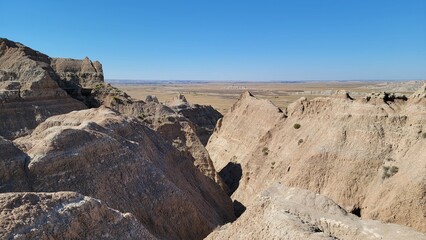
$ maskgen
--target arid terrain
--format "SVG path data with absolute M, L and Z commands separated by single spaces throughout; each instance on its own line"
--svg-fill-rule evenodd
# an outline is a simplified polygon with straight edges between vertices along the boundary
M 20 43 L 0 37 L 0 239 L 245 239 L 346 239 L 426 240 L 426 82 L 422 81 L 262 83 L 192 82 L 152 82 L 124 84 L 120 81 L 105 82 L 102 63 L 88 59 L 53 58 Z
M 105 80 L 108 82 L 127 93 L 134 98 L 144 100 L 147 95 L 154 95 L 162 102 L 168 101 L 180 93 L 185 95 L 190 103 L 204 105 L 211 105 L 224 115 L 235 102 L 241 93 L 248 91 L 260 98 L 269 100 L 282 109 L 302 96 L 310 99 L 321 96 L 329 96 L 342 89 L 350 92 L 354 97 L 367 95 L 367 93 L 385 91 L 406 94 L 412 93 L 418 89 L 424 81 L 415 80 L 399 81 L 320 81 L 292 82 L 234 82 L 190 81 L 157 81 Z

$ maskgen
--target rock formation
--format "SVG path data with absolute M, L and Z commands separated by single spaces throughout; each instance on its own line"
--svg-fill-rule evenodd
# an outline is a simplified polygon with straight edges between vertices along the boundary
M 64 89 L 70 96 L 83 102 L 89 107 L 98 107 L 102 105 L 106 106 L 118 111 L 123 110 L 119 107 L 122 105 L 130 105 L 138 101 L 134 100 L 124 92 L 104 82 L 104 79 L 102 65 L 97 61 L 93 62 L 87 57 L 82 60 L 63 58 L 53 58 L 51 61 L 51 65 L 58 77 L 57 81 L 62 89 Z
M 307 190 L 286 187 L 281 184 L 273 184 L 272 186 L 260 194 L 253 202 L 242 216 L 233 223 L 229 223 L 212 232 L 206 239 L 286 239 L 290 240 L 297 239 L 333 239 L 350 240 L 385 239 L 389 240 L 394 239 L 407 239 L 416 240 L 426 239 L 426 235 L 415 231 L 414 229 L 399 225 L 393 224 L 386 224 L 373 220 L 362 220 L 358 217 L 352 214 L 348 213 L 334 202 L 326 197 Z
M 426 233 L 426 180 L 426 153 L 424 149 L 426 141 L 426 100 L 421 90 L 408 99 L 384 93 L 355 100 L 339 94 L 338 96 L 309 100 L 302 98 L 281 111 L 268 101 L 255 99 L 247 91 L 218 124 L 216 129 L 209 141 L 207 148 L 216 168 L 222 173 L 233 166 L 238 166 L 242 175 L 230 176 L 224 181 L 237 183 L 237 188 L 231 197 L 249 207 L 253 197 L 274 182 L 280 182 L 287 186 L 303 188 L 327 196 L 348 211 L 360 216 L 364 219 L 375 219 L 409 226 Z
M 101 201 L 72 192 L 40 193 L 27 193 L 6 193 L 0 194 L 0 239 L 14 239 L 21 240 L 30 239 L 156 239 L 143 225 L 138 222 L 134 216 L 128 213 L 122 213 L 108 207 Z
M 31 189 L 27 174 L 28 174 L 26 167 L 29 160 L 28 156 L 14 145 L 14 143 L 1 137 L 0 138 L 0 192 L 10 192 L 31 191 Z
M 169 102 L 165 104 L 170 107 L 177 112 L 181 114 L 187 118 L 195 125 L 196 133 L 201 142 L 204 146 L 207 144 L 208 140 L 212 134 L 216 124 L 219 119 L 223 117 L 223 115 L 211 106 L 200 105 L 196 104 L 189 104 L 184 95 L 180 94 Z
M 47 56 L 22 45 L 0 37 L 0 135 L 8 139 L 12 139 L 30 133 L 36 126 L 47 118 L 51 116 L 85 108 L 84 104 L 72 98 L 63 90 L 58 85 L 56 81 L 58 77 L 50 65 L 51 59 Z
M 179 149 L 194 158 L 194 164 L 206 175 L 226 190 L 226 187 L 216 172 L 207 152 L 198 139 L 197 132 L 202 132 L 206 129 L 212 128 L 212 124 L 194 126 L 187 118 L 154 100 L 149 104 L 133 99 L 124 92 L 104 82 L 102 66 L 97 60 L 93 62 L 88 58 L 81 60 L 62 58 L 50 58 L 21 44 L 4 39 L 0 39 L 0 102 L 0 136 L 10 139 L 27 135 L 40 123 L 48 117 L 86 108 L 98 107 L 103 105 L 128 116 L 134 116 L 143 119 L 147 126 L 157 129 L 161 126 L 165 126 L 164 129 L 174 129 L 171 133 L 163 134 L 170 143 L 174 142 L 177 135 L 186 136 Z M 175 127 L 170 128 L 169 123 Z M 202 119 L 207 118 L 200 112 L 203 116 Z
M 144 121 L 148 126 L 155 130 L 166 140 L 180 151 L 192 159 L 195 166 L 205 175 L 217 183 L 224 191 L 229 191 L 216 171 L 214 166 L 207 151 L 197 135 L 195 126 L 189 119 L 172 109 L 160 103 L 153 98 L 152 99 L 148 97 L 146 104 L 142 105 L 138 117 Z
M 132 213 L 153 235 L 162 238 L 198 239 L 205 236 L 215 227 L 234 219 L 231 200 L 215 183 L 206 177 L 193 166 L 192 160 L 165 142 L 157 133 L 141 124 L 138 120 L 122 116 L 104 107 L 79 111 L 51 117 L 37 127 L 31 135 L 16 139 L 15 142 L 31 159 L 28 164 L 28 177 L 31 183 L 31 189 L 38 192 L 73 191 L 101 200 L 109 206 L 120 211 Z

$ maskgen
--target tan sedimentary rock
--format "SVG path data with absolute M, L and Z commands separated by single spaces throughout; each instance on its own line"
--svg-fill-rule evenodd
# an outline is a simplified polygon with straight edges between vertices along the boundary
M 409 226 L 426 233 L 426 180 L 426 139 L 424 138 L 426 130 L 426 100 L 420 91 L 409 98 L 386 93 L 382 93 L 355 100 L 344 97 L 317 98 L 310 100 L 302 98 L 288 106 L 282 113 L 268 101 L 257 99 L 245 93 L 218 125 L 207 146 L 208 150 L 217 170 L 221 171 L 228 164 L 240 166 L 242 174 L 241 179 L 235 179 L 238 187 L 232 197 L 248 206 L 255 195 L 268 187 L 271 183 L 279 181 L 284 185 L 308 189 L 328 197 L 348 211 L 360 215 L 364 219 L 375 219 Z
M 358 217 L 352 214 L 348 213 L 334 202 L 328 198 L 310 191 L 296 188 L 290 188 L 286 187 L 281 184 L 275 184 L 257 196 L 241 217 L 234 222 L 222 226 L 211 233 L 206 239 L 239 239 L 243 240 L 254 239 L 285 239 L 289 240 L 302 239 L 327 239 L 356 240 L 389 240 L 400 239 L 421 240 L 426 239 L 426 235 L 416 231 L 411 228 L 395 224 L 386 224 L 376 220 L 362 220 Z
M 15 239 L 19 240 L 32 239 L 156 239 L 134 216 L 128 213 L 122 213 L 116 210 L 110 208 L 100 201 L 96 199 L 84 196 L 74 192 L 39 193 L 27 192 L 20 193 L 6 193 L 0 194 L 0 239 Z
M 138 110 L 127 110 L 126 112 L 131 115 L 136 116 L 142 120 L 147 125 L 156 131 L 167 141 L 192 160 L 195 166 L 205 175 L 214 181 L 227 193 L 228 189 L 215 169 L 208 153 L 197 134 L 197 128 L 195 124 L 178 111 L 160 103 L 153 98 L 147 98 L 147 102 L 143 104 L 140 104 Z
M 33 191 L 75 191 L 85 195 L 99 199 L 111 207 L 123 212 L 130 212 L 152 233 L 161 238 L 199 239 L 205 236 L 215 227 L 229 221 L 233 220 L 234 216 L 231 201 L 227 195 L 212 181 L 195 168 L 191 159 L 165 142 L 160 135 L 133 118 L 125 117 L 104 107 L 79 111 L 52 117 L 41 124 L 29 136 L 16 139 L 15 142 L 31 159 L 28 166 Z
M 196 133 L 201 142 L 205 147 L 213 131 L 218 120 L 224 116 L 211 106 L 206 105 L 190 104 L 186 99 L 184 95 L 180 94 L 167 103 L 166 101 L 166 105 L 187 118 L 193 123 L 196 130 Z
M 29 180 L 27 174 L 28 174 L 26 166 L 30 159 L 26 154 L 19 149 L 9 140 L 5 139 L 0 136 L 0 192 L 6 192 L 31 191 Z
M 199 141 L 197 134 L 204 129 L 209 129 L 206 121 L 197 125 L 192 124 L 187 118 L 154 100 L 152 104 L 133 99 L 124 92 L 104 82 L 102 65 L 97 61 L 92 61 L 87 57 L 81 60 L 65 58 L 52 58 L 18 43 L 5 39 L 0 39 L 0 136 L 10 139 L 27 135 L 40 123 L 51 116 L 91 107 L 105 106 L 126 115 L 138 117 L 145 120 L 147 126 L 155 128 L 160 125 L 175 124 L 174 132 L 166 136 L 180 134 L 191 140 L 182 142 L 179 149 L 194 158 L 194 164 L 206 175 L 226 190 L 225 186 L 216 172 L 206 150 Z M 176 139 L 173 138 L 165 138 L 171 143 Z
M 20 44 L 0 37 L 0 136 L 11 139 L 28 134 L 40 123 L 51 116 L 85 108 L 84 104 L 72 98 L 63 90 L 58 85 L 56 81 L 57 76 L 50 65 L 50 58 L 42 53 L 33 50 Z

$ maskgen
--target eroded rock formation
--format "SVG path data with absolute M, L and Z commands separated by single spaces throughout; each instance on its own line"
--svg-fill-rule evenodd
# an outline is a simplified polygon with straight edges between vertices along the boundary
M 101 200 L 111 207 L 123 212 L 130 212 L 152 233 L 161 238 L 200 239 L 205 236 L 218 225 L 233 220 L 233 211 L 230 199 L 217 185 L 194 167 L 192 161 L 163 140 L 157 133 L 141 124 L 138 120 L 122 116 L 104 107 L 94 109 L 75 111 L 67 114 L 51 117 L 37 127 L 31 135 L 16 139 L 15 143 L 29 156 L 28 173 L 33 191 L 75 191 Z
M 50 65 L 51 59 L 47 56 L 22 45 L 0 37 L 0 136 L 11 139 L 28 134 L 40 123 L 51 116 L 85 108 L 84 104 L 72 98 L 62 89 L 58 85 L 57 81 L 58 77 Z
M 30 159 L 27 155 L 14 145 L 14 143 L 10 141 L 5 139 L 0 136 L 0 192 L 10 192 L 31 191 L 31 188 L 28 177 L 28 172 L 26 167 Z
M 197 135 L 200 129 L 210 129 L 210 125 L 195 125 L 182 115 L 154 100 L 147 103 L 133 99 L 124 92 L 104 82 L 102 65 L 97 61 L 93 62 L 87 57 L 82 60 L 63 58 L 51 58 L 39 52 L 33 50 L 21 44 L 4 39 L 0 39 L 0 129 L 0 136 L 10 139 L 30 134 L 33 129 L 48 117 L 69 112 L 75 110 L 104 106 L 108 107 L 125 115 L 138 117 L 144 120 L 146 125 L 157 130 L 161 127 L 172 132 L 162 134 L 165 139 L 172 143 L 189 156 L 192 156 L 194 164 L 206 175 L 226 190 L 226 187 L 216 172 L 208 154 Z
M 212 134 L 218 120 L 224 116 L 211 106 L 200 105 L 196 104 L 190 104 L 186 99 L 184 95 L 180 94 L 169 102 L 165 104 L 170 107 L 177 112 L 181 114 L 187 118 L 195 125 L 196 133 L 201 142 L 204 146 L 207 144 L 208 140 Z
M 424 150 L 426 142 L 426 99 L 421 90 L 409 98 L 382 93 L 355 100 L 343 94 L 332 97 L 309 100 L 302 98 L 281 111 L 268 101 L 255 99 L 247 91 L 219 123 L 207 146 L 211 157 L 216 167 L 220 172 L 227 164 L 239 165 L 243 174 L 237 179 L 238 187 L 232 197 L 248 207 L 255 195 L 268 187 L 271 183 L 279 181 L 285 185 L 307 189 L 329 197 L 349 212 L 353 212 L 365 219 L 375 219 L 410 226 L 426 233 L 426 180 L 426 154 Z
M 281 184 L 274 184 L 270 187 L 258 195 L 243 215 L 233 223 L 229 223 L 212 232 L 206 239 L 245 239 L 285 239 L 289 240 L 298 239 L 333 239 L 350 240 L 409 239 L 416 240 L 426 239 L 426 235 L 418 232 L 411 228 L 395 224 L 386 224 L 373 220 L 362 220 L 358 217 L 347 212 L 330 199 L 323 196 L 307 190 L 286 187 Z
M 41 193 L 24 192 L 22 193 L 6 193 L 0 194 L 0 239 L 15 239 L 19 240 L 32 239 L 156 239 L 134 216 L 128 213 L 122 213 L 107 206 L 99 200 L 81 195 L 77 193 L 71 192 Z
M 194 165 L 205 175 L 217 183 L 224 191 L 229 191 L 219 175 L 216 171 L 214 166 L 207 151 L 198 136 L 195 124 L 182 114 L 171 108 L 158 102 L 158 99 L 148 96 L 145 103 L 139 105 L 139 109 L 135 110 L 126 111 L 129 115 L 136 116 L 144 122 L 148 126 L 156 131 L 167 141 L 188 157 L 193 160 Z

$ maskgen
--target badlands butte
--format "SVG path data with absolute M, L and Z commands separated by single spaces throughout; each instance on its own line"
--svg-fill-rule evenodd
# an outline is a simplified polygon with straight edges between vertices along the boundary
M 278 109 L 271 101 L 257 98 L 247 91 L 241 93 L 240 97 L 224 115 L 210 106 L 189 103 L 183 94 L 162 103 L 154 95 L 139 100 L 105 82 L 101 63 L 86 58 L 82 60 L 53 58 L 16 42 L 0 37 L 0 239 L 426 239 L 426 84 L 409 95 L 380 92 L 356 97 L 345 91 L 339 91 L 326 97 L 300 98 L 287 106 Z

